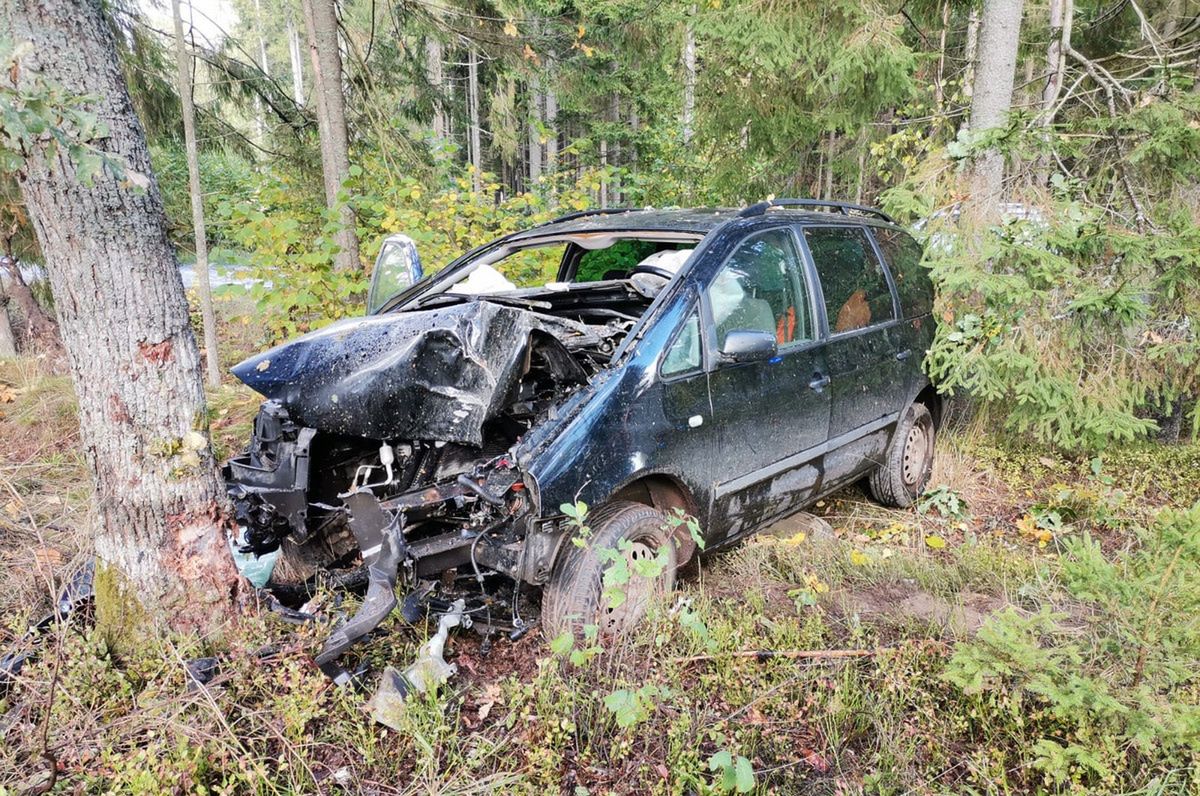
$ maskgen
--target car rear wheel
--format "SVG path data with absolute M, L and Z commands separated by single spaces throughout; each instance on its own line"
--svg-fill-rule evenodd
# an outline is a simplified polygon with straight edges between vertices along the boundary
M 592 532 L 581 546 L 566 540 L 543 594 L 542 623 L 546 639 L 552 639 L 567 631 L 578 635 L 585 625 L 597 625 L 602 635 L 620 634 L 633 629 L 644 617 L 651 601 L 657 596 L 671 592 L 674 586 L 677 562 L 677 552 L 663 513 L 647 505 L 626 501 L 614 501 L 589 514 L 585 522 Z M 622 563 L 614 557 L 619 555 L 630 575 L 627 583 L 612 586 L 624 592 L 623 601 L 605 593 L 605 573 Z M 637 574 L 639 568 L 657 573 L 652 578 Z M 648 563 L 661 556 L 662 567 Z
M 885 456 L 884 462 L 868 478 L 870 491 L 874 498 L 885 505 L 900 508 L 909 507 L 924 491 L 931 475 L 934 453 L 935 430 L 932 416 L 925 404 L 913 403 L 900 421 Z

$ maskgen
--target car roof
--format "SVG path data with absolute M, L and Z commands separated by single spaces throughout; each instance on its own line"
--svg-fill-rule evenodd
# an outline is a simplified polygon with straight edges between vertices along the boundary
M 509 235 L 507 240 L 513 242 L 543 237 L 587 233 L 656 231 L 705 235 L 722 225 L 738 219 L 777 219 L 784 212 L 782 208 L 770 207 L 768 211 L 747 216 L 744 208 L 729 208 L 617 209 L 584 211 L 567 215 L 546 223 Z M 866 224 L 872 226 L 894 226 L 890 221 L 823 210 L 803 210 L 788 207 L 786 217 L 792 221 L 827 224 L 832 223 Z
M 720 225 L 737 217 L 739 210 L 734 208 L 660 209 L 619 209 L 587 211 L 570 214 L 541 225 L 516 233 L 509 240 L 518 240 L 535 237 L 595 232 L 646 231 L 685 232 L 703 235 Z

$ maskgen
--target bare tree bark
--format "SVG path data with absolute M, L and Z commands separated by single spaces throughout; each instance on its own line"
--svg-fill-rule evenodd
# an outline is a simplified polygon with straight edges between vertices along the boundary
M 335 269 L 343 271 L 360 269 L 355 213 L 350 203 L 339 201 L 339 195 L 349 175 L 349 156 L 345 104 L 342 81 L 342 62 L 334 0 L 302 0 L 309 42 L 318 106 L 318 126 L 322 144 L 322 163 L 327 206 L 338 213 L 341 227 L 336 239 L 340 251 L 335 258 Z
M 479 83 L 479 70 L 478 53 L 472 45 L 469 49 L 468 66 L 468 88 L 470 155 L 473 170 L 472 181 L 473 189 L 477 194 L 482 188 L 482 163 Z
M 287 29 L 293 93 L 296 106 L 303 106 L 305 101 L 304 91 L 303 66 L 299 36 L 293 20 L 289 13 L 286 25 Z
M 131 179 L 121 179 L 105 168 L 88 187 L 79 181 L 75 163 L 63 147 L 51 151 L 44 141 L 32 146 L 17 178 L 47 265 L 78 402 L 82 449 L 95 486 L 95 550 L 101 564 L 97 572 L 97 618 L 113 643 L 128 644 L 155 627 L 216 632 L 234 618 L 239 580 L 227 547 L 228 504 L 205 428 L 206 410 L 198 348 L 189 323 L 187 305 L 144 135 L 123 79 L 111 28 L 102 17 L 99 0 L 13 0 L 0 6 L 0 17 L 17 40 L 30 40 L 35 45 L 22 74 L 37 70 L 75 95 L 94 97 L 89 106 L 109 132 L 94 145 L 124 165 Z
M 175 36 L 178 90 L 181 98 L 186 156 L 189 176 L 189 190 L 192 214 L 196 260 L 195 265 L 196 283 L 202 318 L 207 380 L 210 386 L 219 386 L 221 380 L 215 315 L 211 292 L 202 189 L 200 178 L 195 130 L 195 112 L 193 102 L 193 79 L 190 60 L 186 51 L 179 0 L 172 0 L 173 19 Z
M 1023 6 L 1023 0 L 986 0 L 981 21 L 980 49 L 971 108 L 970 129 L 973 134 L 978 135 L 1003 126 L 1011 109 Z M 1004 157 L 996 148 L 989 148 L 976 157 L 970 176 L 971 202 L 982 215 L 990 214 L 999 203 L 1004 178 Z
M 683 95 L 681 125 L 683 142 L 685 146 L 690 145 L 694 132 L 696 65 L 696 46 L 693 19 L 697 12 L 697 8 L 694 4 L 689 10 L 689 15 L 685 27 L 685 37 L 682 55 L 683 69 Z

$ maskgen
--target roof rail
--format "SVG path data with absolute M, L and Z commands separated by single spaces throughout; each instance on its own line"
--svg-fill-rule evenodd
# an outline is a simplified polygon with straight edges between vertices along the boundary
M 566 214 L 536 226 L 546 226 L 552 224 L 573 220 L 584 217 L 595 215 L 604 215 L 624 213 L 633 211 L 636 208 L 620 207 L 616 208 L 600 208 L 584 210 Z
M 896 223 L 889 215 L 878 209 L 849 203 L 823 200 L 796 198 L 781 198 L 763 201 L 745 208 L 738 214 L 738 218 L 747 218 L 765 214 L 769 209 L 777 207 L 805 207 L 826 208 L 848 215 L 853 212 L 864 215 L 875 216 L 889 223 Z

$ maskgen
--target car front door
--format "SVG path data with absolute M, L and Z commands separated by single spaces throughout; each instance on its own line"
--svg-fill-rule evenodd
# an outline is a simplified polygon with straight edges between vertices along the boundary
M 753 233 L 737 245 L 704 290 L 702 305 L 705 317 L 705 343 L 709 351 L 709 389 L 713 419 L 717 429 L 717 457 L 713 464 L 714 488 L 708 535 L 717 542 L 737 538 L 798 507 L 818 488 L 821 478 L 819 458 L 827 436 L 830 407 L 825 361 L 815 319 L 815 302 L 801 262 L 794 230 L 783 226 Z M 735 330 L 768 333 L 776 339 L 776 355 L 759 361 L 735 362 L 722 355 L 728 335 Z
M 828 451 L 824 459 L 826 487 L 851 481 L 881 461 L 899 408 L 897 394 L 907 390 L 906 364 L 897 358 L 897 351 L 888 331 L 896 322 L 896 302 L 890 279 L 863 227 L 849 225 L 803 226 L 802 235 L 809 258 L 819 279 L 828 336 L 825 353 L 829 369 L 831 406 Z

